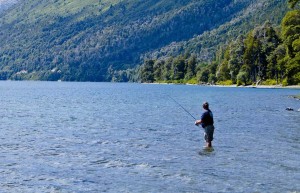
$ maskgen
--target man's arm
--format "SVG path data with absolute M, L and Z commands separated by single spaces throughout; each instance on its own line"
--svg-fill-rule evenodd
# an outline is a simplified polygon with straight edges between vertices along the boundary
M 195 126 L 196 124 L 197 126 L 201 124 L 202 122 L 202 120 L 196 120 L 195 122 Z

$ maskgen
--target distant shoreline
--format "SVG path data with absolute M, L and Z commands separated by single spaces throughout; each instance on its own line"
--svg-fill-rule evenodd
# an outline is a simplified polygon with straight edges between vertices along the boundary
M 198 84 L 180 83 L 163 83 L 156 82 L 152 83 L 141 83 L 144 84 L 163 84 L 186 85 L 199 86 L 216 87 L 220 87 L 237 88 L 247 88 L 270 89 L 300 89 L 300 85 L 292 85 L 288 86 L 276 85 L 256 85 L 258 86 L 250 85 L 245 86 L 229 85 L 221 85 L 203 84 Z
M 261 89 L 259 88 L 264 89 L 286 89 L 284 88 L 289 89 L 300 89 L 300 85 L 283 86 L 281 85 L 264 85 L 252 86 L 254 85 L 245 86 L 229 85 L 208 85 L 206 86 L 221 87 L 230 87 L 245 88 L 256 88 Z
M 241 86 L 237 86 L 236 84 L 230 85 L 226 85 L 208 84 L 200 84 L 182 83 L 175 83 L 169 82 L 171 83 L 163 82 L 158 82 L 148 83 L 144 82 L 139 84 L 155 84 L 160 85 L 158 84 L 165 85 L 184 85 L 197 86 L 212 87 L 237 88 L 249 88 L 268 89 L 300 89 L 300 85 L 292 85 L 288 86 L 276 85 L 256 85 L 258 86 L 253 85 Z M 60 80 L 56 81 L 51 81 L 33 80 L 0 80 L 0 82 L 6 82 L 4 81 L 13 82 L 27 82 L 25 81 L 32 82 L 72 82 L 77 82 L 77 81 L 64 81 Z M 138 82 L 131 82 L 133 83 L 140 83 Z M 117 82 L 110 82 L 113 83 L 119 83 Z M 129 83 L 131 83 L 130 82 L 126 82 Z

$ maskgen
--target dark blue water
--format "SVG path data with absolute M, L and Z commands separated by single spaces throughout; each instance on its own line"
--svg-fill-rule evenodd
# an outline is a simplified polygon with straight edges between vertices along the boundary
M 300 113 L 296 110 L 300 108 L 300 102 L 288 96 L 298 94 L 300 90 L 277 89 L 226 88 L 174 85 L 117 84 L 107 83 L 26 82 L 25 82 L 0 82 L 0 192 L 143 192 L 260 192 L 300 192 Z M 194 119 L 167 96 L 171 96 L 195 116 L 199 117 L 202 111 L 201 106 L 203 101 L 208 101 L 215 116 L 215 139 L 213 143 L 214 152 L 203 152 L 204 139 L 201 128 L 194 126 Z M 296 111 L 285 111 L 286 107 L 293 107 Z

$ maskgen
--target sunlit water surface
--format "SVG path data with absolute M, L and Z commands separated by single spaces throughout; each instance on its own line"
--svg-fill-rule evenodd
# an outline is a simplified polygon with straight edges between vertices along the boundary
M 288 96 L 298 94 L 300 90 L 280 89 L 227 88 L 193 86 L 97 83 L 33 82 L 0 82 L 0 98 L 1 102 L 0 121 L 0 192 L 133 192 L 212 192 L 300 192 L 300 112 L 296 112 L 300 107 L 300 102 Z M 202 111 L 201 107 L 202 101 L 208 101 L 215 116 L 215 136 L 213 152 L 205 152 L 203 148 L 204 142 L 202 129 L 195 126 L 193 118 L 169 97 L 173 98 L 194 116 L 199 117 Z M 285 111 L 286 107 L 292 107 L 296 111 Z

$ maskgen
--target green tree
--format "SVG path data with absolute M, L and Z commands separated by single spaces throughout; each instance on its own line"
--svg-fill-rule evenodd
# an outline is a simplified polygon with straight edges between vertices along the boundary
M 223 61 L 220 64 L 217 71 L 216 75 L 218 80 L 221 81 L 229 80 L 231 78 L 230 75 L 230 71 L 228 67 L 228 63 L 230 58 L 230 50 L 229 45 L 225 51 L 224 56 L 224 57 Z
M 287 51 L 285 61 L 286 59 L 286 73 L 287 83 L 290 84 L 299 84 L 300 82 L 299 71 L 300 73 L 300 54 L 299 56 L 300 51 L 299 46 L 300 48 L 300 10 L 294 10 L 289 12 L 288 12 L 284 18 L 283 18 L 281 26 L 282 26 L 282 37 Z
M 187 66 L 186 70 L 185 79 L 188 80 L 194 77 L 196 73 L 195 74 L 196 70 L 196 66 L 197 62 L 196 56 L 192 55 L 194 56 L 192 56 L 188 59 Z
M 249 72 L 250 70 L 248 66 L 244 65 L 240 70 L 237 76 L 237 85 L 247 85 L 249 81 Z
M 287 13 L 285 17 L 283 18 L 281 26 L 282 26 L 282 36 L 287 49 L 288 53 L 287 53 L 289 57 L 294 57 L 295 55 L 295 51 L 293 48 L 293 42 L 299 39 L 300 29 L 300 10 L 295 10 Z
M 210 83 L 215 84 L 213 83 L 217 82 L 216 73 L 216 69 L 218 66 L 217 62 L 213 62 L 209 64 L 207 63 L 201 63 L 197 65 L 196 70 L 196 77 L 199 82 L 204 83 Z
M 258 73 L 260 80 L 267 79 L 265 78 L 273 79 L 274 72 L 271 74 L 266 72 L 270 72 L 270 70 L 268 67 L 270 68 L 270 63 L 269 63 L 268 59 L 272 52 L 277 48 L 280 43 L 280 41 L 279 37 L 273 27 L 271 23 L 267 21 L 261 27 L 257 27 L 255 36 L 259 42 L 260 43 L 260 47 L 259 60 L 257 64 Z
M 279 82 L 282 82 L 285 70 L 285 65 L 284 58 L 286 54 L 286 49 L 285 51 L 284 45 L 281 44 L 272 52 L 270 54 L 267 58 L 268 64 L 267 77 L 272 78 L 276 80 L 277 84 L 279 84 Z
M 165 61 L 163 60 L 159 60 L 155 61 L 155 62 L 153 66 L 154 76 L 155 81 L 163 80 L 163 69 Z
M 208 68 L 204 68 L 201 72 L 200 70 L 199 77 L 199 81 L 204 83 L 208 83 L 209 82 L 210 72 Z
M 141 70 L 141 81 L 144 82 L 150 83 L 154 82 L 154 76 L 153 72 L 154 60 L 146 60 L 144 64 L 142 65 Z
M 180 80 L 184 78 L 185 70 L 185 61 L 183 57 L 181 56 L 179 56 L 174 60 L 173 65 L 173 80 Z
M 262 69 L 257 69 L 258 66 L 260 66 L 260 61 L 261 49 L 259 40 L 255 37 L 255 32 L 254 30 L 249 33 L 248 34 L 245 40 L 245 52 L 243 60 L 244 60 L 244 64 L 249 70 L 250 79 L 254 82 L 258 81 L 257 80 L 258 72 Z
M 228 62 L 228 66 L 230 73 L 231 79 L 233 83 L 236 83 L 237 74 L 238 74 L 240 69 L 243 64 L 243 56 L 245 51 L 244 44 L 244 38 L 243 36 L 239 36 L 229 47 L 230 51 L 230 58 Z
M 169 58 L 168 58 L 164 64 L 163 68 L 162 77 L 163 75 L 163 80 L 167 81 L 171 80 L 172 72 L 171 74 L 172 68 L 173 58 L 171 57 Z

